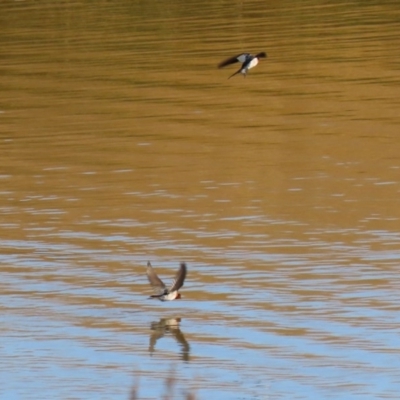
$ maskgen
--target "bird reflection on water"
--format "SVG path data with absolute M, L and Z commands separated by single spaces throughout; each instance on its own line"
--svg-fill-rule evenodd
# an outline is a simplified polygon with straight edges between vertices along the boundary
M 165 335 L 170 334 L 173 336 L 180 346 L 181 350 L 182 360 L 188 362 L 190 358 L 190 346 L 180 329 L 181 318 L 173 318 L 167 319 L 162 317 L 158 322 L 156 321 L 151 323 L 151 328 L 152 332 L 150 336 L 149 351 L 151 355 L 154 353 L 157 341 L 165 336 Z

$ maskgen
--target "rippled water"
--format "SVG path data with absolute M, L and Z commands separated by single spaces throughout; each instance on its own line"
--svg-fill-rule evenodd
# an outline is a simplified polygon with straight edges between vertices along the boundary
M 399 284 L 400 239 L 399 44 L 399 7 L 396 2 L 322 2 L 273 2 L 94 2 L 6 1 L 0 4 L 2 95 L 0 106 L 0 246 L 2 335 L 1 399 L 127 399 L 135 386 L 140 399 L 162 398 L 168 378 L 175 376 L 173 398 L 181 398 L 190 390 L 200 399 L 397 399 L 400 386 L 400 305 Z M 166 282 L 173 277 L 180 261 L 187 261 L 189 272 L 180 301 L 164 303 L 149 300 L 150 289 L 144 273 L 148 259 Z M 245 80 L 240 76 L 227 80 L 237 67 L 215 68 L 222 59 L 243 51 L 269 53 Z

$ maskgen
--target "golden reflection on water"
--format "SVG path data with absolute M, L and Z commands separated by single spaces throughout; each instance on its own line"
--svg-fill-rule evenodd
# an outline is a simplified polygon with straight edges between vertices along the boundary
M 263 2 L 118 2 L 5 2 L 0 5 L 3 84 L 0 111 L 1 188 L 0 192 L 3 299 L 0 304 L 5 320 L 6 348 L 2 358 L 9 363 L 5 393 L 22 398 L 43 392 L 43 383 L 60 381 L 53 367 L 58 366 L 66 380 L 54 389 L 60 398 L 82 395 L 126 398 L 131 374 L 142 375 L 145 397 L 157 397 L 158 381 L 166 376 L 165 363 L 176 363 L 183 385 L 197 378 L 200 398 L 264 398 L 267 389 L 271 397 L 327 398 L 333 382 L 345 385 L 338 395 L 351 400 L 361 393 L 397 399 L 398 363 L 396 356 L 399 241 L 399 100 L 397 5 L 391 2 L 344 2 L 330 5 L 319 1 L 267 3 Z M 183 291 L 184 301 L 163 305 L 148 301 L 144 268 L 149 259 L 168 274 L 181 261 L 188 261 L 189 275 Z M 226 71 L 215 68 L 221 60 L 243 51 L 266 51 L 269 56 L 244 78 L 238 76 L 228 80 Z M 16 370 L 21 378 L 33 383 L 21 389 L 14 378 Z M 168 325 L 178 314 L 183 322 L 177 327 Z M 373 383 L 384 377 L 387 385 L 384 389 Z

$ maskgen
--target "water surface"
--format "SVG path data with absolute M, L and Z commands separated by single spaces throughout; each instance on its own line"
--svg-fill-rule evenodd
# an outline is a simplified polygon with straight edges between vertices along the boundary
M 176 377 L 174 398 L 183 398 L 183 392 L 194 391 L 199 399 L 397 399 L 400 385 L 399 338 L 400 184 L 399 103 L 399 6 L 394 2 L 341 2 L 333 4 L 309 0 L 301 2 L 158 2 L 92 2 L 6 1 L 0 5 L 2 61 L 2 99 L 0 103 L 0 236 L 2 339 L 1 395 L 6 399 L 127 399 L 136 384 L 140 399 L 160 398 L 171 373 Z M 144 273 L 148 259 L 164 279 L 172 279 L 180 261 L 186 261 L 190 270 L 180 300 L 166 304 L 147 299 L 151 292 Z M 243 51 L 267 51 L 268 57 L 244 79 L 240 76 L 227 80 L 237 66 L 219 70 L 215 67 L 222 59 Z

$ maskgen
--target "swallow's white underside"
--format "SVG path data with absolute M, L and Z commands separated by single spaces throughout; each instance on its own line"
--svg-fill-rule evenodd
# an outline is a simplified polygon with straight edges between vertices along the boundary
M 161 297 L 162 300 L 164 301 L 168 301 L 175 300 L 178 294 L 178 291 L 174 291 L 172 292 L 171 292 Z

